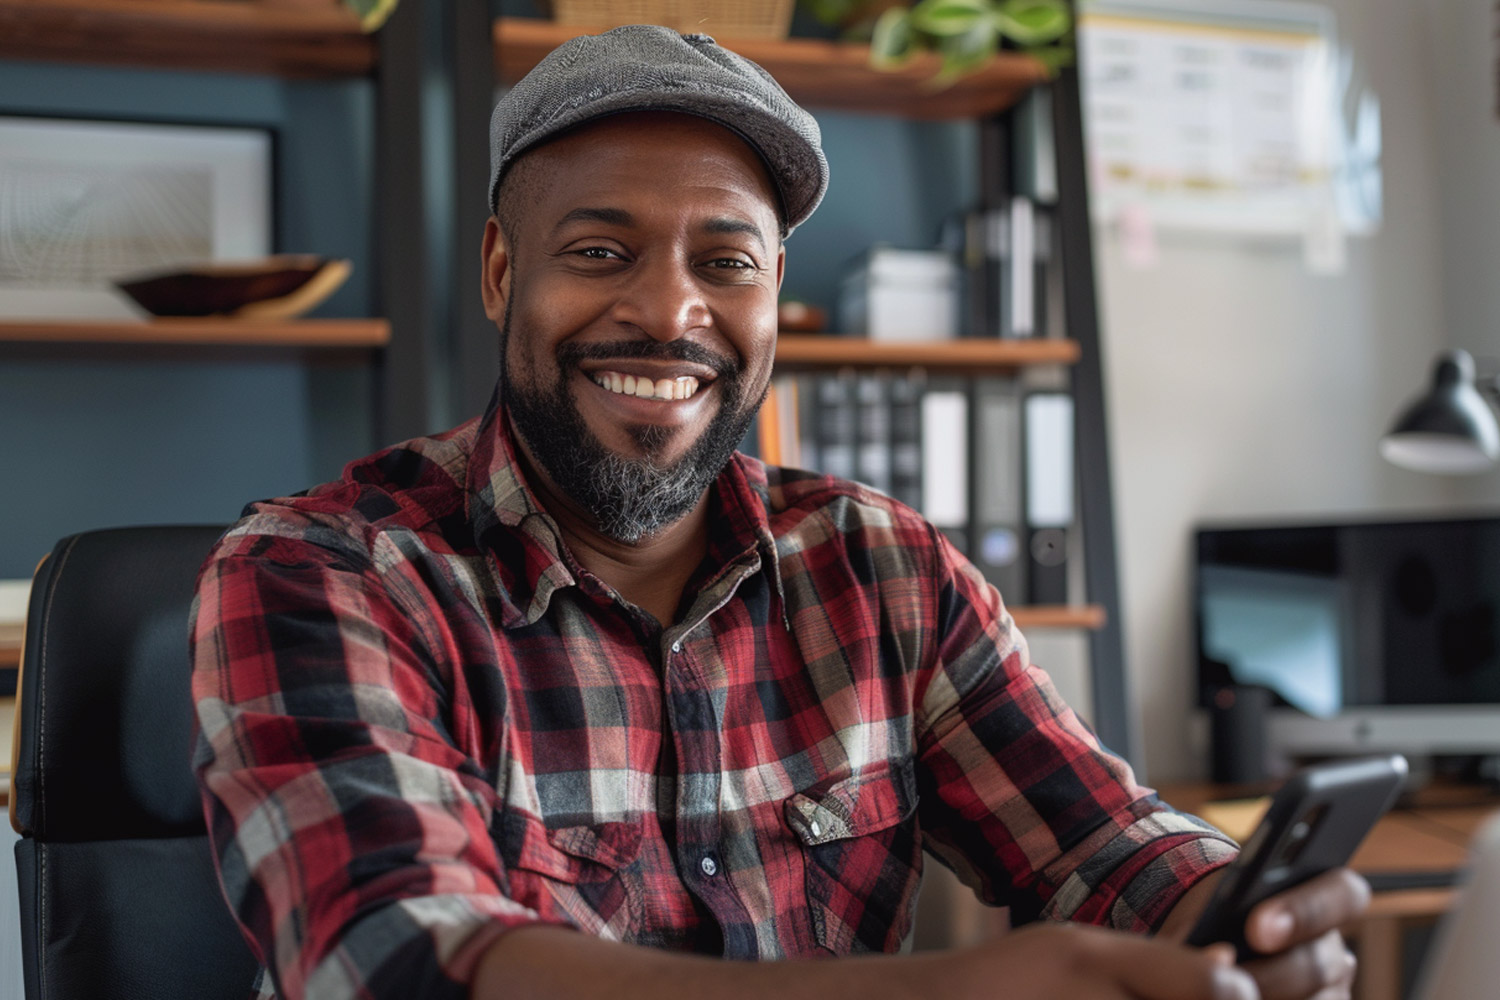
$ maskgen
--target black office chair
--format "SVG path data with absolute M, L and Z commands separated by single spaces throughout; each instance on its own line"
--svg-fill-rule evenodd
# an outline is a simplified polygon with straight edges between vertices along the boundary
M 12 823 L 23 838 L 16 845 L 27 1000 L 94 998 L 245 1000 L 258 966 L 231 919 L 216 880 L 197 787 L 190 766 L 192 721 L 187 650 L 188 615 L 196 572 L 222 528 L 177 526 L 101 530 L 63 538 L 37 572 L 30 600 L 18 696 Z

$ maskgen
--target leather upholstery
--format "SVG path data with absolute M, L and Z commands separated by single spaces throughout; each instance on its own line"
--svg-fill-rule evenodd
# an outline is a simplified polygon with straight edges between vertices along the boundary
M 75 535 L 60 541 L 34 580 L 28 616 L 17 715 L 20 736 L 13 785 L 15 823 L 23 839 L 16 845 L 27 1000 L 74 998 L 246 998 L 258 966 L 233 922 L 219 890 L 190 761 L 192 728 L 187 649 L 188 616 L 197 570 L 222 528 L 204 526 L 113 528 Z

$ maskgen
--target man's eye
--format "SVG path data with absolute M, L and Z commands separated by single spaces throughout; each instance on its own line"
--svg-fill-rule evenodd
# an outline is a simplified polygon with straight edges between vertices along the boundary
M 717 258 L 708 262 L 709 266 L 717 269 L 738 270 L 751 270 L 755 269 L 755 265 L 748 261 L 737 258 Z
M 602 260 L 619 259 L 619 254 L 607 248 L 601 247 L 586 247 L 574 252 L 578 255 L 593 260 Z

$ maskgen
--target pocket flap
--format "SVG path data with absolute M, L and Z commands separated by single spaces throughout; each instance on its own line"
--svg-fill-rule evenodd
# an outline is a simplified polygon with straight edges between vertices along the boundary
M 638 856 L 641 842 L 641 833 L 639 825 L 620 822 L 606 822 L 591 826 L 579 825 L 548 830 L 548 839 L 554 846 L 572 856 L 596 862 L 615 870 L 628 865 Z
M 909 758 L 898 762 L 882 762 L 821 789 L 815 788 L 792 796 L 784 806 L 785 820 L 805 844 L 810 846 L 848 838 L 865 836 L 898 824 L 910 816 L 917 804 L 913 761 Z
M 583 879 L 584 862 L 592 862 L 614 870 L 628 865 L 640 852 L 641 833 L 638 825 L 619 822 L 549 828 L 539 819 L 522 813 L 510 813 L 505 818 L 505 838 L 512 848 L 505 853 L 516 867 L 539 873 L 564 882 L 576 883 Z

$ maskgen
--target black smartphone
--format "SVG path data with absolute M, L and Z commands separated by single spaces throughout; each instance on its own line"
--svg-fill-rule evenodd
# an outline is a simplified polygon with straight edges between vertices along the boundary
M 1235 944 L 1240 962 L 1256 956 L 1244 940 L 1245 923 L 1253 907 L 1267 898 L 1329 870 L 1346 864 L 1364 837 L 1398 797 L 1408 771 L 1407 760 L 1400 754 L 1317 765 L 1299 771 L 1277 791 L 1262 821 L 1226 871 L 1187 940 L 1190 945 L 1205 946 L 1220 941 Z

